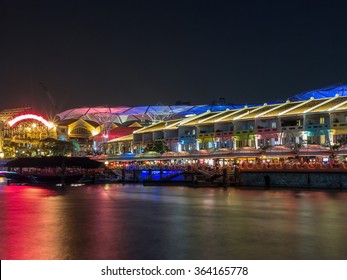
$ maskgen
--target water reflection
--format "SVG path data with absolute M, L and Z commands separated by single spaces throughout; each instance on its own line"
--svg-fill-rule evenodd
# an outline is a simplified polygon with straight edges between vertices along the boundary
M 0 186 L 0 237 L 1 259 L 347 259 L 347 246 L 344 241 L 344 234 L 347 230 L 345 214 L 347 209 L 347 192 L 339 192 L 279 190 L 257 190 L 229 188 L 225 189 L 170 187 L 145 187 L 138 185 L 123 185 L 114 184 L 68 188 L 64 191 L 26 186 Z
M 59 218 L 59 214 L 56 207 L 60 203 L 61 199 L 54 191 L 50 190 L 30 187 L 26 186 L 14 187 L 7 187 L 1 189 L 1 227 L 0 232 L 2 248 L 1 255 L 3 259 L 31 259 L 35 258 L 46 259 L 56 259 L 62 256 L 61 251 L 62 248 L 59 243 L 59 234 L 60 229 L 59 224 L 64 223 Z

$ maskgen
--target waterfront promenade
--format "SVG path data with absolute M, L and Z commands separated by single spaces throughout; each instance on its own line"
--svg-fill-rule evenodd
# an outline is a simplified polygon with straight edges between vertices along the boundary
M 122 182 L 141 182 L 149 178 L 164 181 L 160 184 L 165 186 L 165 181 L 170 175 L 181 172 L 185 172 L 194 174 L 199 177 L 200 186 L 206 186 L 206 182 L 211 186 L 237 186 L 260 187 L 294 187 L 308 188 L 347 189 L 347 162 L 335 162 L 333 159 L 331 162 L 311 161 L 301 161 L 295 160 L 291 160 L 272 162 L 267 162 L 263 160 L 251 161 L 239 161 L 239 163 L 228 163 L 224 165 L 218 165 L 212 166 L 208 164 L 198 162 L 194 163 L 189 163 L 173 164 L 169 162 L 160 162 L 148 164 L 144 164 L 137 162 L 116 165 L 110 172 L 118 175 Z M 166 185 L 173 185 L 168 180 Z M 198 182 L 195 186 L 199 186 Z
M 79 175 L 82 180 L 74 183 L 110 183 L 114 182 L 127 183 L 142 183 L 148 185 L 153 185 L 170 186 L 175 185 L 201 187 L 211 186 L 226 187 L 231 186 L 264 187 L 286 187 L 340 189 L 347 189 L 347 162 L 339 162 L 332 159 L 329 163 L 316 160 L 307 161 L 295 159 L 287 160 L 281 159 L 273 162 L 258 159 L 256 160 L 241 160 L 237 161 L 231 160 L 224 160 L 208 161 L 192 159 L 177 161 L 167 160 L 129 161 L 120 162 L 110 165 L 106 164 L 101 167 L 89 170 L 76 167 L 66 169 L 65 176 Z M 46 167 L 33 168 L 33 167 L 12 168 L 12 173 L 16 173 L 21 176 L 28 176 L 28 178 L 40 176 L 45 176 L 49 184 L 49 177 L 61 176 L 61 167 L 54 168 Z M 32 179 L 26 183 L 34 183 Z M 16 174 L 8 174 L 10 175 L 16 177 Z M 10 179 L 15 183 L 15 178 Z

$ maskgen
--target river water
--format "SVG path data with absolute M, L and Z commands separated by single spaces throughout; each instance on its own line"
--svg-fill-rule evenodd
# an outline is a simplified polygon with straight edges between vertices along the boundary
M 112 184 L 71 187 L 61 190 L 28 186 L 8 186 L 0 181 L 0 259 L 196 259 L 347 259 L 347 192 L 280 190 L 262 190 L 230 188 L 150 187 L 139 185 Z

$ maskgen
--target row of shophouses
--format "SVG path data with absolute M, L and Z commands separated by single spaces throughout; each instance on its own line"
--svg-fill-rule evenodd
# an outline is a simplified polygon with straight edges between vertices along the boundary
M 303 147 L 313 144 L 333 147 L 346 143 L 347 137 L 347 97 L 337 95 L 333 97 L 325 98 L 312 98 L 301 101 L 290 101 L 273 104 L 265 104 L 258 106 L 243 106 L 236 109 L 228 109 L 221 111 L 206 111 L 199 114 L 189 115 L 182 118 L 156 122 L 145 126 L 136 121 L 120 124 L 104 124 L 82 119 L 67 119 L 56 122 L 54 126 L 50 127 L 39 119 L 29 122 L 23 119 L 13 126 L 7 124 L 19 115 L 30 113 L 30 108 L 11 109 L 0 112 L 1 131 L 0 144 L 0 150 L 4 150 L 6 143 L 15 143 L 18 147 L 23 149 L 36 148 L 41 140 L 48 137 L 66 141 L 75 141 L 82 156 L 89 153 L 105 153 L 111 155 L 118 155 L 131 152 L 137 155 L 143 153 L 148 145 L 155 143 L 160 143 L 172 152 L 187 152 L 201 150 L 212 152 L 222 148 L 237 150 L 242 147 L 252 147 L 256 149 L 264 149 L 278 145 L 284 145 L 292 147 Z
M 294 148 L 303 147 L 313 144 L 334 147 L 345 143 L 347 138 L 347 97 L 336 95 L 336 97 L 315 99 L 293 102 L 288 101 L 280 104 L 264 104 L 260 106 L 244 107 L 238 109 L 215 112 L 207 111 L 201 114 L 186 117 L 178 120 L 162 121 L 136 130 L 130 135 L 108 141 L 108 154 L 120 154 L 126 152 L 141 153 L 148 144 L 155 142 L 163 142 L 173 152 L 201 150 L 213 151 L 223 148 L 236 150 L 242 147 L 252 147 L 256 149 L 264 149 L 278 145 L 285 145 Z

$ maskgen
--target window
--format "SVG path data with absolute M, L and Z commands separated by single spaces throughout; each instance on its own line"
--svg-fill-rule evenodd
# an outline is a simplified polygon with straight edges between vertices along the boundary
M 272 122 L 271 126 L 274 130 L 277 126 L 277 123 L 276 122 Z
M 324 117 L 320 117 L 320 124 L 324 124 L 325 122 L 325 118 Z
M 83 127 L 77 127 L 75 128 L 71 131 L 72 136 L 73 135 L 82 135 L 88 137 L 92 135 L 90 131 Z

